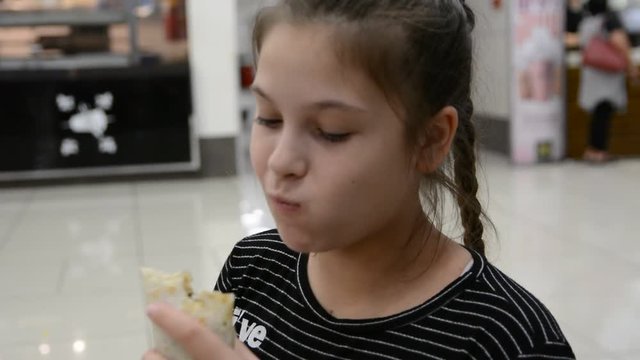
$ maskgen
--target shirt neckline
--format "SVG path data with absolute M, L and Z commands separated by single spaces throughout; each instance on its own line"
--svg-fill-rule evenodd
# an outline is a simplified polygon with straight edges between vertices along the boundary
M 309 284 L 307 267 L 309 255 L 304 253 L 298 254 L 296 274 L 299 287 L 306 306 L 310 309 L 314 317 L 324 325 L 342 331 L 358 333 L 376 331 L 394 328 L 415 322 L 429 315 L 450 301 L 467 288 L 480 277 L 486 265 L 484 257 L 472 249 L 465 247 L 470 253 L 473 258 L 471 268 L 431 298 L 417 306 L 394 315 L 384 317 L 368 319 L 339 319 L 330 314 L 320 305 Z

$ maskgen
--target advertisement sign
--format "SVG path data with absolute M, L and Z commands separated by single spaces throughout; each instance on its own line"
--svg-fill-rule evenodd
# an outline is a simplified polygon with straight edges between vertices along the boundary
M 564 49 L 563 45 L 564 29 L 565 2 L 556 0 L 515 0 L 512 4 L 512 91 L 511 157 L 516 164 L 528 164 L 558 160 L 564 156 L 565 148 L 564 64 Z

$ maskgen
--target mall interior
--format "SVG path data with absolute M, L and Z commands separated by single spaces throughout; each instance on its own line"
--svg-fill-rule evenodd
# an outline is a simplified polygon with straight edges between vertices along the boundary
M 212 290 L 233 247 L 244 237 L 281 226 L 286 220 L 276 221 L 251 161 L 250 144 L 257 122 L 255 93 L 250 90 L 256 71 L 251 37 L 256 14 L 277 0 L 0 0 L 0 360 L 138 359 L 153 346 L 140 267 L 151 267 L 168 272 L 189 271 L 196 290 Z M 474 73 L 472 93 L 478 137 L 477 158 L 478 198 L 494 227 L 485 226 L 486 259 L 536 296 L 554 316 L 579 360 L 631 360 L 640 358 L 640 222 L 640 199 L 636 186 L 640 185 L 640 87 L 635 77 L 620 75 L 627 104 L 616 107 L 607 132 L 606 158 L 589 158 L 594 115 L 581 106 L 581 80 L 584 76 L 581 24 L 590 18 L 588 1 L 508 0 L 466 0 L 477 16 L 473 36 Z M 608 9 L 628 38 L 630 69 L 640 64 L 640 0 L 610 0 Z M 447 202 L 442 232 L 455 241 L 462 241 L 462 230 L 455 206 Z

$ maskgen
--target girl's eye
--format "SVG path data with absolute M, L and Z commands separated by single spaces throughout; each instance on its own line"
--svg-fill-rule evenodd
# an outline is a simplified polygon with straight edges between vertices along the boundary
M 254 121 L 259 125 L 264 126 L 268 128 L 272 128 L 273 129 L 278 127 L 282 122 L 282 120 L 278 119 L 269 119 L 258 117 Z
M 350 133 L 327 133 L 321 130 L 318 130 L 320 134 L 321 137 L 325 140 L 332 143 L 337 143 L 342 142 L 347 140 L 351 135 Z

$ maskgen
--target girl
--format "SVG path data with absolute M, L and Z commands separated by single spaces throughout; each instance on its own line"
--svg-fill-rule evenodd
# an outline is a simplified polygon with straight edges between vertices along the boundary
M 245 238 L 233 250 L 216 284 L 216 289 L 237 295 L 234 323 L 239 337 L 237 349 L 226 348 L 215 336 L 178 311 L 160 303 L 147 309 L 152 320 L 176 338 L 196 360 L 257 358 L 266 359 L 514 359 L 519 358 L 574 359 L 571 349 L 550 312 L 532 295 L 486 261 L 484 254 L 482 211 L 476 196 L 478 186 L 475 175 L 475 135 L 471 117 L 473 107 L 470 97 L 472 58 L 471 33 L 475 16 L 461 0 L 286 0 L 258 15 L 254 34 L 257 68 L 253 89 L 258 105 L 251 146 L 251 160 L 277 224 L 277 229 Z M 443 188 L 456 197 L 464 229 L 464 247 L 439 232 L 438 211 Z M 156 353 L 148 352 L 145 359 L 161 359 Z

